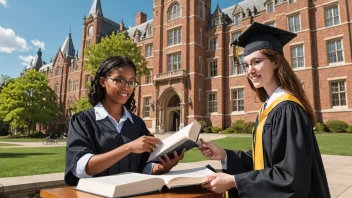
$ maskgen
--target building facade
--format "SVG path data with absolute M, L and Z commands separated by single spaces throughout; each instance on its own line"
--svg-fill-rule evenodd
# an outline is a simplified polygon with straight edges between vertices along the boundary
M 204 120 L 210 125 L 224 129 L 237 120 L 254 121 L 260 107 L 261 103 L 249 86 L 243 70 L 233 63 L 232 49 L 230 45 L 253 21 L 270 25 L 296 33 L 297 37 L 284 47 L 284 54 L 298 76 L 316 113 L 319 122 L 325 122 L 329 120 L 343 120 L 352 125 L 352 62 L 351 14 L 349 10 L 352 4 L 349 0 L 246 0 L 225 9 L 217 8 L 211 13 L 211 0 L 154 0 L 153 19 L 147 21 L 147 16 L 142 12 L 136 13 L 136 26 L 129 29 L 125 28 L 123 22 L 115 23 L 104 16 L 100 0 L 94 0 L 88 16 L 83 19 L 82 41 L 81 52 L 88 46 L 100 42 L 101 37 L 116 32 L 127 31 L 132 40 L 141 47 L 148 64 L 150 75 L 139 77 L 140 85 L 136 90 L 137 110 L 136 114 L 141 117 L 152 132 L 175 131 L 195 120 Z M 62 110 L 65 114 L 60 122 L 67 122 L 70 117 L 70 106 L 78 99 L 86 94 L 86 84 L 90 74 L 83 71 L 84 65 L 84 53 L 70 57 L 60 49 L 47 74 L 51 86 L 57 91 Z

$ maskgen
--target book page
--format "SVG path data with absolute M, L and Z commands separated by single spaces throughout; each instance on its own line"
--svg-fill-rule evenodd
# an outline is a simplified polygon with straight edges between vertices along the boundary
M 200 131 L 200 124 L 196 121 L 193 122 L 180 130 L 162 141 L 162 144 L 158 145 L 150 155 L 148 161 L 148 162 L 154 158 L 155 156 L 159 155 L 169 148 L 171 147 L 182 140 L 183 139 L 191 139 L 192 141 L 196 141 L 197 138 Z M 191 138 L 190 136 L 191 134 Z
M 209 169 L 205 167 L 200 167 L 202 168 L 197 168 L 189 169 L 185 170 L 171 171 L 168 173 L 161 175 L 158 176 L 163 179 L 169 188 L 179 186 L 184 186 L 200 184 L 203 178 L 214 173 L 214 172 Z

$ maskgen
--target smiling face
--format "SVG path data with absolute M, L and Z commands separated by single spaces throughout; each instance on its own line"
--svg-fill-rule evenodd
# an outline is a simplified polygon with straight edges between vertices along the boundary
M 272 61 L 262 53 L 260 51 L 256 51 L 252 53 L 251 54 L 244 57 L 244 63 L 250 64 L 246 73 L 247 78 L 252 82 L 254 87 L 258 89 L 259 88 L 263 87 L 266 91 L 268 95 L 272 95 L 270 94 L 275 91 L 275 90 L 278 86 L 278 83 L 276 82 L 275 73 L 275 69 L 277 69 L 277 64 L 273 61 Z
M 102 77 L 100 78 L 100 82 L 101 86 L 105 89 L 105 95 L 104 102 L 118 104 L 122 105 L 126 103 L 128 99 L 131 95 L 133 92 L 135 90 L 125 85 L 123 86 L 119 86 L 115 84 L 114 79 L 122 80 L 127 82 L 131 82 L 136 81 L 136 75 L 132 67 L 128 66 L 124 66 L 126 67 L 120 67 L 116 69 L 113 69 L 109 76 L 105 77 L 107 78 Z

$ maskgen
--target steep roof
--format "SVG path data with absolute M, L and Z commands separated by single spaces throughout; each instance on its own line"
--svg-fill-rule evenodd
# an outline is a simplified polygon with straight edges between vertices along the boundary
M 89 13 L 88 16 L 90 15 L 99 14 L 97 15 L 103 16 L 103 13 L 101 4 L 100 0 L 94 0 L 94 1 L 91 8 Z
M 136 30 L 138 30 L 142 33 L 140 35 L 141 37 L 142 40 L 146 35 L 145 35 L 147 30 L 146 30 L 148 25 L 152 25 L 153 23 L 153 19 L 150 20 L 145 22 L 137 26 L 132 27 L 127 30 L 128 35 L 131 37 L 133 37 Z
M 71 33 L 69 33 L 69 34 L 65 40 L 61 48 L 61 52 L 63 53 L 66 58 L 73 58 L 75 55 L 75 51 L 73 43 L 71 36 Z

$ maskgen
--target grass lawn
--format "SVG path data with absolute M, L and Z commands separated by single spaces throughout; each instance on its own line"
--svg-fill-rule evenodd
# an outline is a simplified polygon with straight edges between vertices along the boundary
M 65 168 L 65 147 L 49 147 L 45 148 L 43 147 L 41 148 L 0 148 L 0 158 L 1 164 L 0 173 L 0 177 L 8 177 L 21 176 L 43 174 L 60 172 L 64 172 Z
M 3 146 L 17 146 L 19 145 L 13 144 L 0 143 L 0 147 Z M 0 156 L 0 158 L 1 158 L 1 157 Z
M 7 177 L 31 175 L 51 173 L 64 172 L 65 168 L 65 147 L 43 147 L 39 148 L 0 148 L 0 159 L 1 163 L 0 172 L 0 177 Z M 352 134 L 316 134 L 318 142 L 322 154 L 341 155 L 352 156 L 352 149 L 350 145 L 352 141 Z M 247 151 L 247 150 L 251 149 L 251 137 L 229 137 L 212 141 L 222 148 L 241 150 Z M 197 148 L 195 148 L 187 152 L 182 162 L 192 162 L 206 160 L 206 158 L 202 157 Z
M 1 137 L 0 142 L 41 142 L 45 139 L 43 138 L 2 138 Z M 63 139 L 57 139 L 58 142 L 64 142 L 67 140 Z

